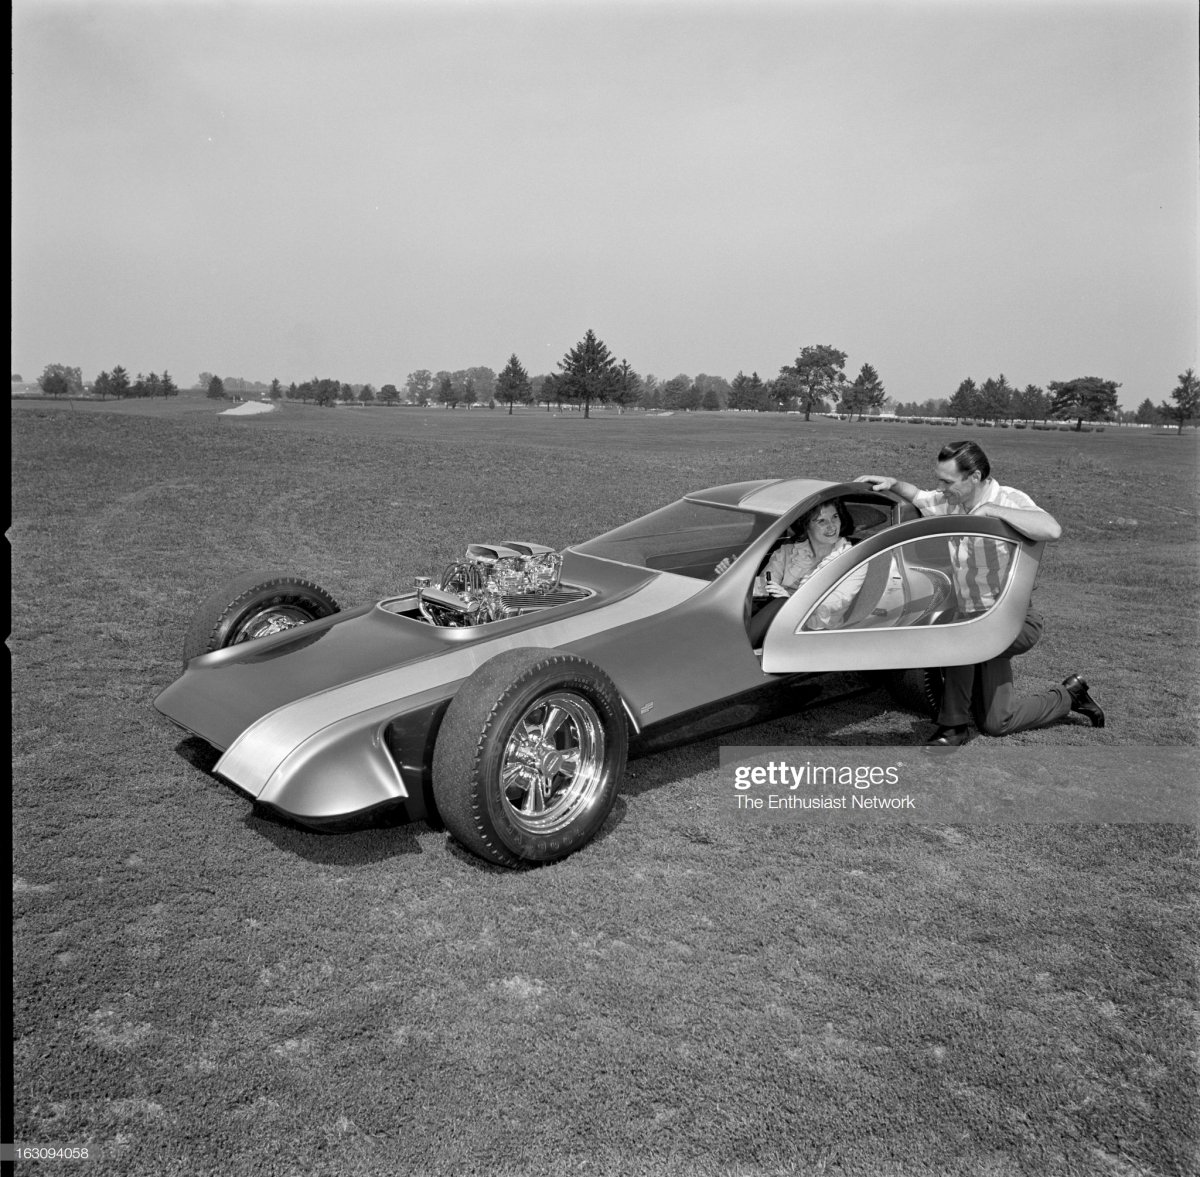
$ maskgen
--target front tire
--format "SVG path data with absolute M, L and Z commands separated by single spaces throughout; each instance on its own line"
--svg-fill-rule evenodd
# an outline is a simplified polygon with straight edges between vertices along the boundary
M 467 849 L 492 862 L 509 867 L 543 864 L 561 859 L 587 843 L 599 830 L 611 810 L 624 772 L 628 746 L 628 728 L 617 691 L 603 670 L 577 656 L 539 649 L 506 650 L 483 665 L 464 683 L 448 707 L 436 742 L 433 761 L 433 791 L 439 814 L 452 835 Z
M 183 645 L 183 666 L 194 657 L 246 641 L 270 635 L 339 612 L 338 602 L 321 587 L 306 579 L 292 574 L 258 571 L 234 578 L 210 595 L 197 610 Z

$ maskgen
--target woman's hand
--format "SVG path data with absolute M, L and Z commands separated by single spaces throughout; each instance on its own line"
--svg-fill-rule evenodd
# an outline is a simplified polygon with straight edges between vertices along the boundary
M 727 556 L 715 565 L 715 572 L 718 576 L 727 570 L 731 565 L 733 561 L 733 557 Z
M 779 584 L 771 580 L 758 576 L 754 583 L 754 596 L 759 598 L 774 597 L 786 597 L 790 595 L 789 591 Z

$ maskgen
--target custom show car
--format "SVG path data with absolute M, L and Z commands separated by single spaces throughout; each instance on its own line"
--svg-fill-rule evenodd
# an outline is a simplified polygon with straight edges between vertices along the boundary
M 383 807 L 399 807 L 409 818 L 439 818 L 463 846 L 496 864 L 519 866 L 553 861 L 584 845 L 603 825 L 620 785 L 630 744 L 674 729 L 774 683 L 804 684 L 834 671 L 883 672 L 898 699 L 935 709 L 942 666 L 975 663 L 998 655 L 1019 632 L 1042 550 L 996 519 L 970 516 L 921 518 L 893 495 L 855 484 L 795 478 L 745 482 L 704 489 L 562 552 L 530 542 L 474 544 L 435 581 L 420 577 L 414 590 L 344 611 L 326 591 L 300 575 L 247 573 L 219 589 L 200 606 L 185 641 L 183 674 L 154 701 L 160 713 L 222 753 L 213 771 L 257 802 L 309 827 L 333 826 Z M 821 567 L 785 602 L 755 650 L 748 635 L 753 583 L 765 563 L 809 508 L 836 499 L 852 521 L 851 548 Z M 957 603 L 955 551 L 969 542 L 999 580 L 990 608 L 969 614 Z M 862 584 L 833 624 L 816 621 L 821 603 L 854 579 Z

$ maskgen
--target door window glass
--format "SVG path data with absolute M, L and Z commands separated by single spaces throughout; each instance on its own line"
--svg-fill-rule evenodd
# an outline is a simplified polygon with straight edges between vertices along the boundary
M 970 620 L 988 612 L 1001 597 L 1015 564 L 1016 544 L 987 536 L 941 536 L 921 538 L 881 553 L 849 572 L 820 602 L 800 627 L 804 631 L 835 629 L 870 629 L 937 625 Z

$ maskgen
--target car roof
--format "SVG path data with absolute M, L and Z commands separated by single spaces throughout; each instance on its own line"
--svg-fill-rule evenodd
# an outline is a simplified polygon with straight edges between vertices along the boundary
M 749 481 L 713 487 L 691 493 L 686 496 L 689 500 L 707 502 L 725 506 L 736 506 L 775 516 L 783 515 L 805 498 L 839 484 L 832 481 L 798 478 Z

